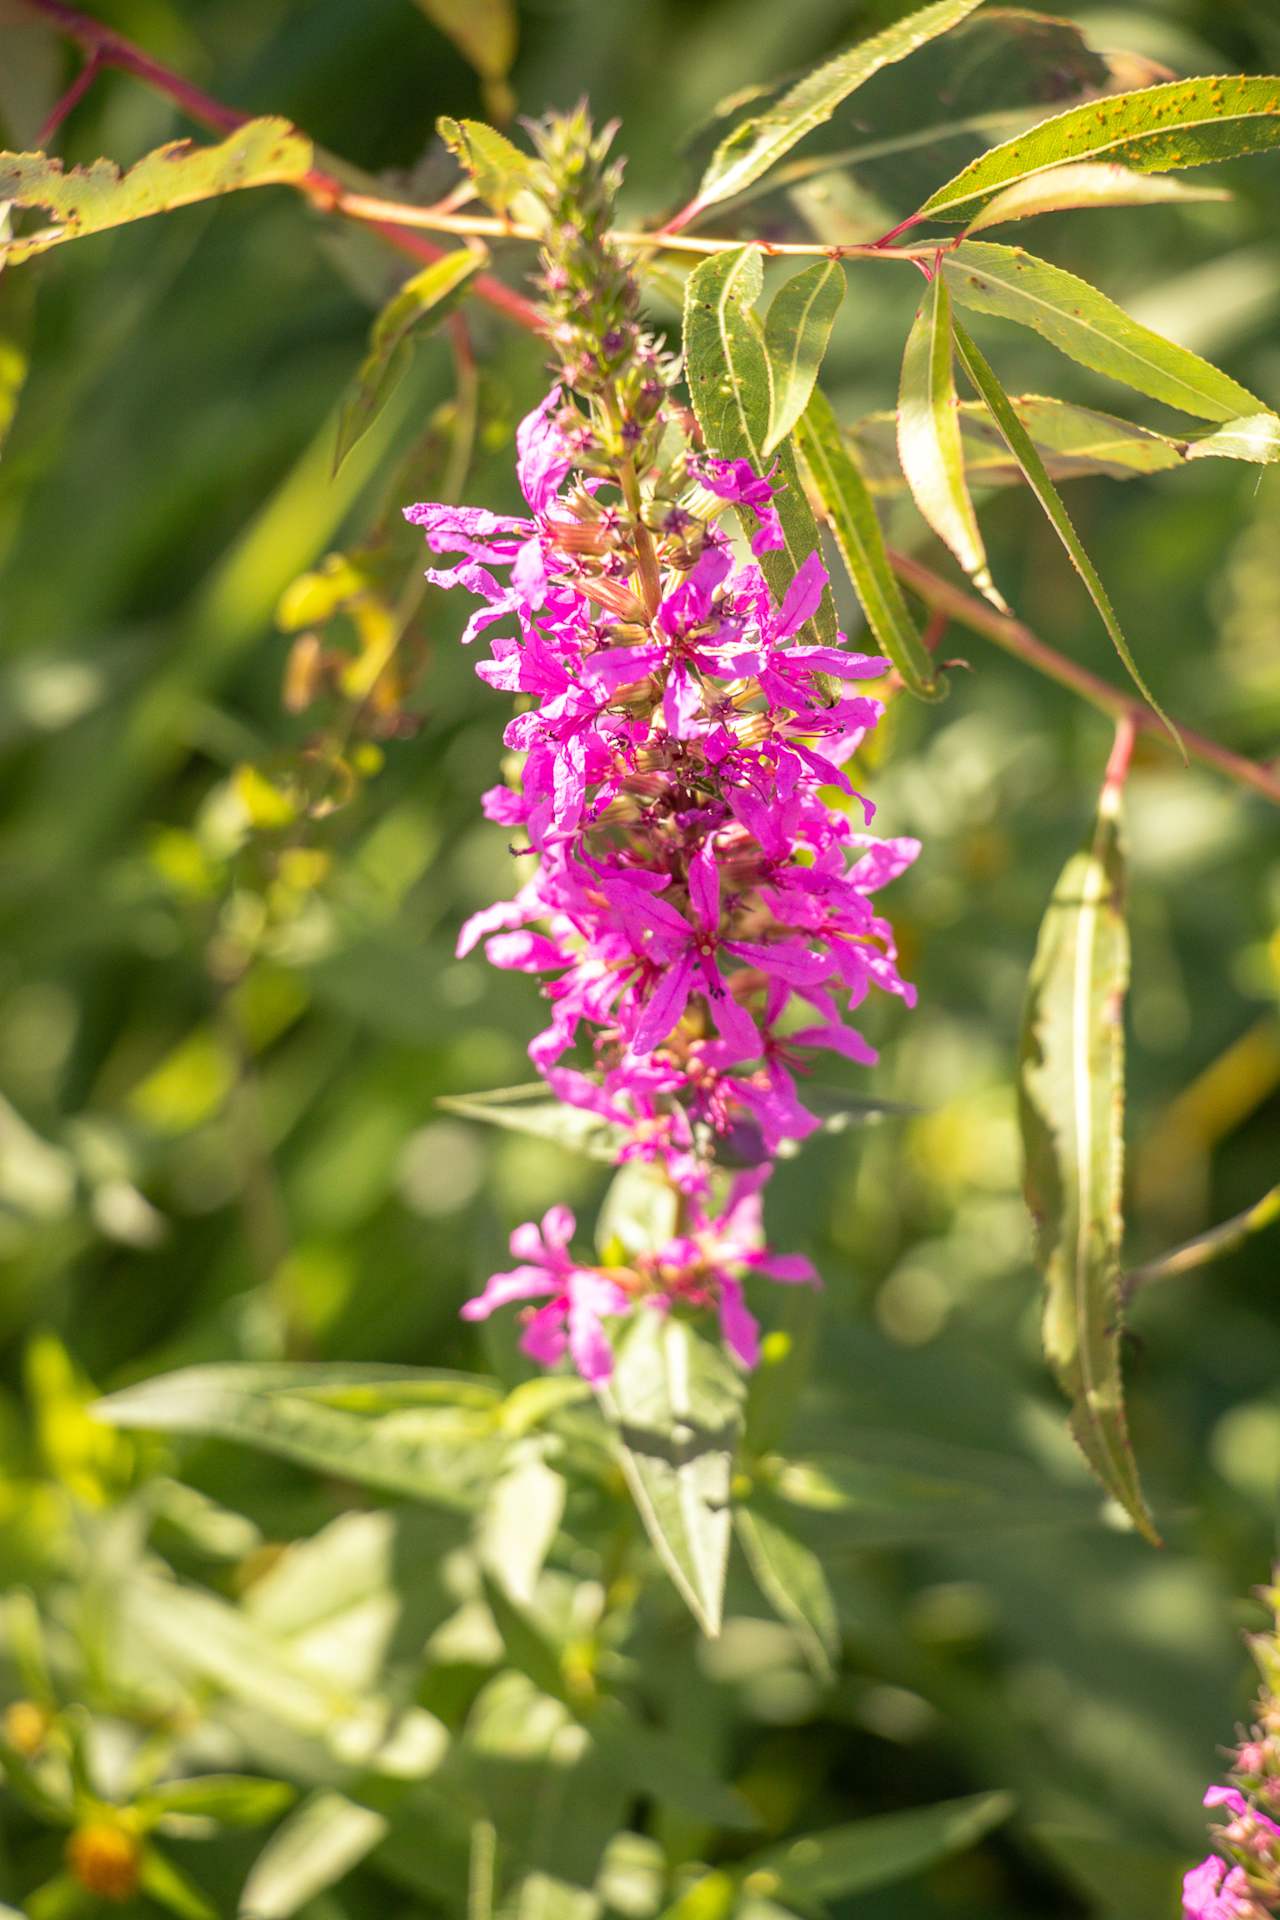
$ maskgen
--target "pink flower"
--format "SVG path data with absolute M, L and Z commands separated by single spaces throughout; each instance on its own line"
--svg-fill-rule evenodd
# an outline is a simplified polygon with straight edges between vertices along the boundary
M 550 1295 L 546 1305 L 531 1313 L 521 1342 L 523 1350 L 542 1365 L 554 1365 L 568 1350 L 578 1371 L 593 1386 L 608 1380 L 612 1372 L 612 1354 L 601 1318 L 625 1314 L 631 1309 L 628 1296 L 600 1270 L 578 1266 L 567 1251 L 577 1223 L 570 1209 L 557 1205 L 544 1214 L 540 1229 L 531 1222 L 517 1228 L 510 1237 L 511 1252 L 524 1264 L 492 1276 L 481 1294 L 465 1303 L 460 1313 L 467 1320 L 485 1320 L 494 1310 L 512 1303 Z
M 1253 1900 L 1243 1871 L 1238 1867 L 1230 1867 L 1217 1855 L 1211 1855 L 1184 1876 L 1182 1892 L 1184 1920 L 1263 1920 L 1262 1911 Z

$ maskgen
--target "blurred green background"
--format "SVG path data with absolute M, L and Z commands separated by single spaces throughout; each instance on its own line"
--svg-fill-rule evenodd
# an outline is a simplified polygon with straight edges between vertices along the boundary
M 35 293 L 33 367 L 0 469 L 0 1260 L 0 1583 L 30 1582 L 56 1611 L 85 1572 L 86 1529 L 132 1473 L 73 1411 L 85 1393 L 197 1360 L 279 1357 L 509 1366 L 508 1328 L 481 1354 L 457 1307 L 499 1260 L 510 1226 L 563 1199 L 590 1219 L 606 1170 L 442 1114 L 436 1099 L 523 1080 L 539 1005 L 530 984 L 451 956 L 458 921 L 514 884 L 503 832 L 479 819 L 506 715 L 455 643 L 465 610 L 441 594 L 423 603 L 416 733 L 363 752 L 355 797 L 280 846 L 238 766 L 285 766 L 318 724 L 282 711 L 278 601 L 296 577 L 389 518 L 378 562 L 401 587 L 420 563 L 393 514 L 437 484 L 458 423 L 446 340 L 425 343 L 377 428 L 333 480 L 334 412 L 402 261 L 274 188 L 129 227 L 4 276 L 0 326 Z M 835 1571 L 848 1654 L 836 1688 L 819 1691 L 746 1616 L 701 1661 L 734 1772 L 776 1833 L 997 1785 L 1018 1788 L 1019 1818 L 978 1852 L 848 1908 L 872 1920 L 1039 1920 L 1172 1913 L 1177 1872 L 1202 1850 L 1200 1798 L 1250 1694 L 1238 1628 L 1262 1617 L 1243 1596 L 1269 1573 L 1280 1437 L 1275 1231 L 1201 1277 L 1154 1289 L 1136 1308 L 1128 1362 L 1135 1446 L 1169 1547 L 1158 1555 L 1119 1531 L 986 1531 L 846 1555 Z M 920 1009 L 875 1008 L 879 1093 L 920 1106 L 920 1117 L 823 1140 L 780 1171 L 770 1195 L 770 1238 L 812 1251 L 827 1281 L 818 1373 L 800 1417 L 811 1444 L 855 1446 L 861 1430 L 1020 1456 L 1067 1484 L 1081 1479 L 1038 1357 L 1036 1287 L 1021 1196 L 1013 1085 L 1019 1003 L 1038 923 L 1060 866 L 1085 831 L 1110 739 L 1106 721 L 978 640 L 952 631 L 942 650 L 969 663 L 938 708 L 895 703 L 868 780 L 884 831 L 919 833 L 925 852 L 890 901 Z M 1130 1258 L 1145 1258 L 1248 1204 L 1275 1180 L 1280 1148 L 1280 848 L 1266 804 L 1144 745 L 1131 782 Z M 1280 701 L 1280 479 L 1265 470 L 1208 461 L 1173 477 L 1074 483 L 1070 504 L 1156 692 L 1177 716 L 1260 758 L 1274 752 Z M 100 0 L 94 11 L 219 97 L 251 112 L 279 112 L 396 191 L 444 184 L 434 117 L 485 111 L 476 77 L 410 0 Z M 909 8 L 834 0 L 521 0 L 516 95 L 529 114 L 588 95 L 598 118 L 620 118 L 627 215 L 650 218 L 688 197 L 691 138 L 723 95 L 796 69 Z M 1230 167 L 1231 205 L 1060 217 L 1029 242 L 1280 402 L 1280 156 Z M 174 1520 L 178 1565 L 224 1593 L 246 1583 L 243 1549 L 308 1534 L 340 1510 L 341 1494 L 257 1457 L 211 1445 L 145 1452 L 252 1523 L 222 1554 Z M 1186 70 L 1280 70 L 1280 11 L 1268 0 L 1057 6 L 1101 47 L 1125 47 Z M 996 577 L 1030 626 L 1105 675 L 1120 671 L 1048 528 L 1013 490 L 985 510 Z M 854 267 L 826 378 L 843 418 L 889 405 L 918 284 L 909 270 Z M 480 412 L 466 498 L 511 507 L 511 429 L 543 383 L 537 346 L 473 304 Z M 105 74 L 63 132 L 67 157 L 129 159 L 190 128 L 127 76 Z M 0 12 L 0 106 L 9 147 L 27 146 L 74 64 L 14 6 Z M 1007 383 L 1127 410 L 1128 400 L 994 322 L 981 332 Z M 433 1910 L 404 1863 L 361 1870 L 316 1916 Z M 925 68 L 847 105 L 833 146 L 933 110 Z M 952 168 L 942 147 L 860 183 L 898 218 Z M 0 1860 L 0 1895 L 14 1901 L 49 1867 L 51 1839 L 15 1815 Z M 927 553 L 920 527 L 894 504 L 890 530 Z M 749 209 L 765 224 L 799 216 L 778 199 Z

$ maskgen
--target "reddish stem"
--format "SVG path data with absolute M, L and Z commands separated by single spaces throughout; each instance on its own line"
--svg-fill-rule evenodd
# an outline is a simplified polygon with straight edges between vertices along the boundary
M 129 73 L 172 101 L 194 121 L 225 134 L 238 130 L 250 117 L 211 96 L 155 60 L 123 36 L 62 0 L 23 0 L 28 9 L 51 21 L 86 50 L 94 72 L 107 65 Z M 542 332 L 542 316 L 533 304 L 492 276 L 481 274 L 471 283 L 476 296 L 529 331 Z M 382 220 L 361 220 L 397 250 L 423 264 L 432 264 L 447 251 L 415 233 Z M 343 206 L 345 191 L 339 179 L 321 169 L 313 169 L 297 183 L 319 208 L 351 218 L 361 217 Z M 75 104 L 75 87 L 71 89 L 65 111 Z
M 902 234 L 920 223 L 923 216 L 918 212 L 913 214 L 873 242 L 869 243 L 872 247 L 879 249 L 890 245 Z
M 1134 712 L 1129 710 L 1119 714 L 1117 718 L 1113 745 L 1104 776 L 1104 788 L 1122 790 L 1129 774 L 1137 733 Z
M 36 135 L 36 148 L 45 153 L 55 133 L 89 90 L 103 65 L 102 55 L 95 50 L 91 54 L 74 81 L 52 109 Z

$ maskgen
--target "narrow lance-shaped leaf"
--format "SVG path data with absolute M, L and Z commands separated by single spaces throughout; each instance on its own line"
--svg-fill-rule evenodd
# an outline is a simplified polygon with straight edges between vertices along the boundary
M 1146 175 L 1115 163 L 1086 161 L 1053 168 L 1044 173 L 1029 176 L 1003 189 L 970 220 L 965 231 L 973 233 L 992 226 L 1054 212 L 1104 207 L 1230 200 L 1229 191 L 1205 186 L 1190 186 L 1178 180 L 1157 175 Z
M 844 270 L 836 260 L 818 260 L 788 281 L 772 300 L 765 321 L 764 343 L 769 365 L 771 385 L 771 418 L 762 452 L 767 455 L 789 435 L 809 401 L 845 291 Z
M 55 223 L 19 236 L 0 239 L 0 264 L 15 265 L 62 243 L 243 188 L 299 180 L 312 165 L 312 143 L 281 118 L 268 117 L 249 121 L 216 146 L 197 147 L 188 141 L 173 142 L 148 154 L 125 173 L 105 158 L 64 171 L 62 162 L 40 153 L 0 154 L 0 201 L 49 211 Z
M 1088 556 L 1037 451 L 998 380 L 971 338 L 957 322 L 953 331 L 962 364 L 1024 474 L 1087 589 L 1120 656 L 1140 692 L 1163 721 L 1180 752 L 1183 746 L 1175 726 L 1148 688 L 1129 647 L 1102 581 Z
M 572 1108 L 551 1096 L 545 1082 L 540 1081 L 466 1096 L 437 1096 L 436 1105 L 449 1112 L 479 1123 L 528 1134 L 610 1165 L 616 1164 L 619 1151 L 627 1139 L 625 1129 L 584 1109 Z
M 1191 415 L 1219 422 L 1266 413 L 1263 402 L 1209 362 L 1140 324 L 1091 284 L 1022 250 L 992 243 L 966 241 L 943 255 L 942 269 L 957 304 L 1029 327 L 1078 363 Z
M 735 195 L 765 173 L 805 135 L 829 119 L 840 103 L 884 66 L 899 61 L 970 14 L 981 0 L 938 0 L 818 67 L 786 92 L 768 111 L 739 123 L 715 150 L 687 217 Z
M 724 457 L 748 459 L 759 473 L 767 472 L 771 463 L 764 450 L 773 411 L 770 367 L 759 322 L 753 310 L 762 286 L 761 252 L 754 246 L 707 258 L 689 277 L 686 287 L 684 322 L 685 357 L 691 402 L 709 450 Z M 760 563 L 775 598 L 781 600 L 800 566 L 820 546 L 817 527 L 802 488 L 791 448 L 779 447 L 774 462 L 781 488 L 775 499 L 784 541 L 783 550 L 762 553 Z M 829 589 L 824 591 L 815 617 L 807 624 L 822 644 L 834 644 L 836 634 L 835 608 Z
M 422 323 L 438 324 L 452 309 L 461 290 L 487 257 L 481 248 L 464 247 L 453 250 L 410 278 L 396 293 L 374 320 L 367 354 L 344 401 L 340 415 L 334 463 L 335 471 L 372 423 L 409 364 L 416 336 L 427 330 Z
M 741 1424 L 744 1385 L 716 1341 L 683 1318 L 643 1311 L 636 1315 L 620 1339 L 612 1381 L 599 1391 L 602 1406 L 618 1437 L 624 1473 L 652 1545 L 703 1630 L 712 1637 L 719 1632 L 731 1529 L 730 1497 L 733 1455 Z
M 545 173 L 540 163 L 516 147 L 508 138 L 483 122 L 441 116 L 436 125 L 441 138 L 474 183 L 477 195 L 498 213 L 532 225 L 545 226 L 548 216 L 539 189 L 545 182 Z
M 1027 1200 L 1036 1226 L 1037 1251 L 1045 1282 L 1044 1338 L 1047 1361 L 1072 1404 L 1071 1431 L 1094 1472 L 1146 1537 L 1156 1539 L 1129 1443 L 1123 1398 L 1119 1269 L 1122 1226 L 1124 1071 L 1123 1010 L 1129 975 L 1129 940 L 1125 916 L 1120 782 L 1106 781 L 1091 842 L 1063 870 L 1040 930 L 1029 980 L 1021 1049 L 1020 1102 Z
M 506 81 L 516 54 L 518 30 L 514 0 L 415 0 L 421 11 L 450 39 L 483 81 L 487 109 L 500 119 L 507 120 L 514 109 L 514 100 Z
M 1253 1235 L 1280 1220 L 1280 1185 L 1276 1185 L 1249 1208 L 1159 1257 L 1127 1272 L 1121 1288 L 1122 1296 L 1126 1300 L 1138 1289 L 1154 1281 L 1178 1276 L 1198 1269 L 1238 1249 Z
M 938 190 L 923 204 L 919 215 L 964 220 L 1008 185 L 1063 165 L 1094 158 L 1116 162 L 1142 173 L 1169 171 L 1227 159 L 1280 144 L 1280 78 L 1272 76 L 1212 76 L 1179 81 L 1084 103 L 1041 123 L 979 157 Z
M 991 577 L 982 536 L 967 485 L 953 364 L 950 298 L 942 274 L 935 272 L 908 336 L 903 359 L 898 412 L 898 448 L 902 469 L 922 517 L 953 553 L 980 591 L 1002 611 L 1008 610 Z
M 840 1646 L 839 1624 L 834 1599 L 819 1555 L 784 1524 L 785 1509 L 763 1496 L 754 1496 L 749 1504 L 739 1506 L 734 1514 L 735 1529 L 749 1565 L 762 1594 L 779 1617 L 794 1628 L 807 1659 L 818 1680 L 831 1680 Z
M 943 691 L 888 560 L 883 536 L 868 487 L 846 448 L 829 401 L 817 388 L 798 426 L 798 445 L 875 641 L 892 662 L 907 687 L 921 698 L 936 699 Z
M 239 1911 L 243 1920 L 284 1920 L 351 1871 L 386 1835 L 389 1823 L 381 1814 L 336 1792 L 321 1789 L 310 1796 L 271 1837 L 251 1869 L 241 1895 Z
M 996 1792 L 881 1816 L 806 1835 L 753 1856 L 742 1863 L 744 1874 L 775 1875 L 779 1898 L 805 1909 L 885 1885 L 919 1872 L 937 1860 L 970 1847 L 1009 1816 L 1015 1806 L 1011 1794 Z

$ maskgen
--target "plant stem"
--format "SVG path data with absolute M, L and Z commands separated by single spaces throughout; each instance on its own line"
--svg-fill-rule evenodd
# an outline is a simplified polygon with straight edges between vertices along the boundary
M 1122 690 L 1048 645 L 1017 619 L 1002 614 L 944 579 L 911 556 L 890 552 L 890 560 L 899 578 L 933 611 L 986 638 L 1113 717 L 1129 717 L 1136 731 L 1171 744 L 1163 723 L 1155 713 Z M 1188 756 L 1280 806 L 1280 774 L 1181 724 L 1179 730 Z
M 226 134 L 238 130 L 250 117 L 211 96 L 154 59 L 122 35 L 61 0 L 21 0 L 28 10 L 45 18 L 85 49 L 96 69 L 106 65 L 128 73 L 171 100 L 192 120 Z M 442 258 L 443 250 L 395 220 L 396 203 L 381 203 L 386 214 L 357 214 L 343 204 L 347 194 L 339 178 L 316 167 L 295 184 L 322 210 L 361 220 L 399 251 L 425 265 Z M 491 275 L 477 275 L 471 285 L 476 296 L 529 331 L 542 332 L 541 317 L 535 305 Z
M 1121 1297 L 1127 1303 L 1139 1289 L 1154 1281 L 1175 1277 L 1199 1268 L 1236 1249 L 1250 1237 L 1280 1217 L 1280 1185 L 1276 1185 L 1252 1206 L 1225 1222 L 1195 1237 L 1157 1259 L 1130 1270 L 1121 1281 Z

